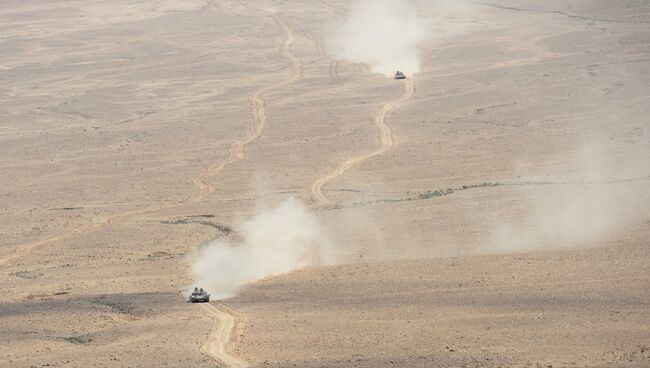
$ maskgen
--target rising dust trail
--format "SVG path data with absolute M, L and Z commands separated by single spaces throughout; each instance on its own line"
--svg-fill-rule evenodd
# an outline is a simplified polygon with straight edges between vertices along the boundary
M 246 147 L 253 141 L 260 137 L 266 127 L 268 121 L 265 108 L 264 94 L 271 90 L 296 81 L 302 78 L 302 62 L 291 52 L 291 46 L 294 41 L 294 31 L 278 14 L 273 13 L 274 20 L 282 29 L 286 39 L 282 46 L 282 53 L 292 66 L 292 75 L 290 79 L 260 89 L 249 97 L 253 114 L 253 126 L 249 135 L 245 138 L 230 145 L 228 159 L 211 165 L 196 177 L 189 179 L 191 183 L 198 188 L 198 193 L 190 199 L 188 203 L 198 203 L 204 200 L 217 189 L 208 180 L 219 173 L 229 165 L 244 159 Z M 151 206 L 144 208 L 115 213 L 95 220 L 90 224 L 77 227 L 69 231 L 56 235 L 35 241 L 22 244 L 18 246 L 9 254 L 0 258 L 0 265 L 4 265 L 30 253 L 45 245 L 67 239 L 90 232 L 109 224 L 119 219 L 123 219 L 133 216 L 182 206 L 175 203 L 170 205 L 160 206 Z
M 290 78 L 279 83 L 260 89 L 250 96 L 250 101 L 254 119 L 253 127 L 250 134 L 246 138 L 231 144 L 229 158 L 223 161 L 210 166 L 191 181 L 199 190 L 198 194 L 188 202 L 197 203 L 202 201 L 215 191 L 215 187 L 209 183 L 209 179 L 223 170 L 226 166 L 244 159 L 246 147 L 263 133 L 268 121 L 264 99 L 264 94 L 271 90 L 296 81 L 303 77 L 302 64 L 299 58 L 293 54 L 291 47 L 295 39 L 293 29 L 277 13 L 273 13 L 273 18 L 282 30 L 285 37 L 281 52 L 291 65 L 292 73 Z M 237 320 L 234 313 L 223 311 L 207 304 L 204 308 L 209 317 L 214 319 L 213 331 L 206 342 L 203 349 L 207 355 L 229 367 L 237 368 L 247 367 L 248 363 L 231 355 L 224 349 L 230 340 L 232 332 Z M 81 226 L 61 234 L 18 246 L 11 254 L 0 258 L 0 266 L 30 253 L 43 245 L 63 240 L 85 233 L 109 224 L 116 219 L 121 219 L 135 215 L 165 209 L 179 207 L 179 203 L 165 206 L 158 206 L 116 213 L 99 219 L 88 225 Z
M 215 164 L 207 169 L 192 182 L 199 188 L 199 194 L 191 201 L 195 203 L 202 201 L 211 193 L 215 191 L 215 187 L 208 182 L 210 178 L 218 173 L 228 165 L 243 159 L 246 146 L 262 134 L 268 122 L 264 98 L 264 94 L 271 90 L 302 79 L 303 75 L 302 61 L 292 52 L 292 45 L 295 39 L 293 29 L 278 13 L 274 12 L 272 14 L 275 21 L 282 30 L 285 40 L 280 50 L 291 66 L 292 74 L 290 78 L 284 81 L 261 89 L 251 95 L 250 99 L 254 120 L 254 126 L 249 137 L 234 143 L 230 146 L 230 156 L 226 161 Z M 227 367 L 238 368 L 248 367 L 249 363 L 228 352 L 226 348 L 233 336 L 232 332 L 237 324 L 237 315 L 220 305 L 220 309 L 205 303 L 203 307 L 207 315 L 214 320 L 212 331 L 205 343 L 202 350 L 205 354 Z
M 380 147 L 370 152 L 362 154 L 346 160 L 329 173 L 313 182 L 310 187 L 311 196 L 314 202 L 321 206 L 329 206 L 334 204 L 323 192 L 323 187 L 333 179 L 342 175 L 356 165 L 366 160 L 383 154 L 393 148 L 394 144 L 394 140 L 391 128 L 386 122 L 387 117 L 397 108 L 413 96 L 415 89 L 415 83 L 413 79 L 406 79 L 404 82 L 404 92 L 402 96 L 395 100 L 387 102 L 376 114 L 373 121 L 378 131 Z

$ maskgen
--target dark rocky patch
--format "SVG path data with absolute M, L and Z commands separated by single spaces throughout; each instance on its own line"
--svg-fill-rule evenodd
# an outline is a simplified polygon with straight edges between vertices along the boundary
M 211 227 L 216 229 L 224 236 L 229 235 L 233 230 L 227 225 L 211 221 L 193 219 L 191 218 L 179 218 L 181 219 L 169 220 L 161 221 L 162 224 L 180 225 L 187 224 L 197 224 Z M 201 217 L 207 217 L 213 215 L 201 215 Z

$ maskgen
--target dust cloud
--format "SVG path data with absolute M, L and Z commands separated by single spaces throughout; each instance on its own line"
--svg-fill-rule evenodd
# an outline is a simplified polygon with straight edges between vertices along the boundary
M 566 180 L 530 185 L 514 186 L 512 193 L 516 198 L 520 198 L 522 211 L 516 214 L 502 214 L 492 226 L 487 238 L 487 247 L 479 247 L 482 253 L 512 253 L 556 249 L 595 247 L 605 241 L 617 239 L 616 233 L 635 222 L 635 214 L 641 213 L 650 203 L 647 193 L 647 185 L 648 173 L 644 163 L 637 159 L 629 158 L 625 159 L 610 157 L 592 147 L 583 147 L 574 154 L 575 159 L 573 164 L 566 167 L 571 177 Z M 635 193 L 636 202 L 629 201 L 630 193 Z
M 442 40 L 448 40 L 450 36 L 461 34 L 473 26 L 469 19 L 474 12 L 475 4 L 469 1 L 461 0 L 356 0 L 352 5 L 344 23 L 329 31 L 332 35 L 327 43 L 327 49 L 335 58 L 349 62 L 367 64 L 372 72 L 393 76 L 397 69 L 410 76 L 421 70 L 422 54 L 436 48 L 436 43 Z
M 331 243 L 323 228 L 316 219 L 300 201 L 290 198 L 277 206 L 259 210 L 257 214 L 239 226 L 240 232 L 240 240 L 232 242 L 220 239 L 212 241 L 201 247 L 190 256 L 191 272 L 196 285 L 208 289 L 216 299 L 233 297 L 242 285 L 270 276 L 281 274 L 314 265 L 335 263 Z
M 409 75 L 417 72 L 420 68 L 420 52 L 417 45 L 424 40 L 425 32 L 413 2 L 402 0 L 358 0 L 351 6 L 349 15 L 345 23 L 335 32 L 333 38 L 329 40 L 328 47 L 335 57 L 351 62 L 368 64 L 372 72 L 380 73 L 391 77 L 397 69 Z
M 603 189 L 601 184 L 578 189 L 554 190 L 545 189 L 543 195 L 532 193 L 530 189 L 525 189 L 523 194 L 526 204 L 526 211 L 521 217 L 496 224 L 488 238 L 488 253 L 514 253 L 550 249 L 594 246 L 598 240 L 603 239 L 609 232 L 617 227 L 619 215 L 622 209 L 614 204 L 614 199 Z

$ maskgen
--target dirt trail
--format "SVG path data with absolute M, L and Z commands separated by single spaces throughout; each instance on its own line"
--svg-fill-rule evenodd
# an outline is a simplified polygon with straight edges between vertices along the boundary
M 86 225 L 81 227 L 76 228 L 68 232 L 53 236 L 52 236 L 32 242 L 20 245 L 11 253 L 3 257 L 0 257 L 0 266 L 13 261 L 18 258 L 28 254 L 35 249 L 43 245 L 72 237 L 79 234 L 84 233 L 94 228 L 94 225 Z
M 253 124 L 250 132 L 246 137 L 231 144 L 229 148 L 229 156 L 226 160 L 218 162 L 210 166 L 196 177 L 189 179 L 191 183 L 198 188 L 198 193 L 189 199 L 189 203 L 198 203 L 204 200 L 217 189 L 208 180 L 229 165 L 244 159 L 246 147 L 253 141 L 261 136 L 267 124 L 267 118 L 264 99 L 264 94 L 271 90 L 299 80 L 303 75 L 301 60 L 292 53 L 291 46 L 295 40 L 293 28 L 288 25 L 277 13 L 273 13 L 273 18 L 282 30 L 285 37 L 281 50 L 282 55 L 288 60 L 291 66 L 292 74 L 290 78 L 281 82 L 262 88 L 253 93 L 249 98 L 253 115 Z M 138 215 L 183 206 L 175 203 L 162 206 L 158 205 L 116 213 L 95 220 L 90 224 L 80 226 L 60 234 L 20 245 L 12 253 L 0 258 L 0 265 L 4 265 L 30 253 L 44 245 L 68 239 L 78 235 L 85 234 L 109 224 L 116 220 Z
M 281 53 L 289 62 L 292 73 L 289 79 L 260 89 L 252 94 L 249 98 L 253 115 L 253 124 L 250 132 L 246 137 L 231 144 L 229 148 L 229 156 L 226 160 L 213 164 L 196 177 L 189 181 L 198 188 L 198 192 L 194 197 L 190 198 L 189 203 L 198 203 L 206 199 L 216 188 L 208 181 L 229 165 L 244 159 L 246 148 L 251 142 L 260 137 L 266 127 L 268 120 L 264 98 L 265 94 L 271 90 L 299 80 L 303 77 L 302 61 L 293 54 L 291 47 L 295 39 L 293 29 L 278 13 L 273 13 L 273 18 L 282 30 L 285 40 L 281 48 Z M 220 309 L 208 304 L 202 304 L 207 315 L 214 319 L 213 329 L 208 339 L 202 347 L 202 352 L 226 366 L 236 368 L 250 366 L 247 362 L 234 356 L 227 351 L 227 346 L 230 342 L 236 323 L 237 318 L 234 312 Z M 184 204 L 174 204 L 165 206 L 154 206 L 117 213 L 95 220 L 90 224 L 78 227 L 67 232 L 18 246 L 12 253 L 0 259 L 1 266 L 29 253 L 42 246 L 51 243 L 68 239 L 81 234 L 87 233 L 117 220 L 139 214 L 150 213 L 159 210 L 179 207 Z
M 290 62 L 292 73 L 290 79 L 260 89 L 253 93 L 249 98 L 253 115 L 253 124 L 248 136 L 231 144 L 229 150 L 229 155 L 228 159 L 214 164 L 209 167 L 191 181 L 199 190 L 198 194 L 190 201 L 197 204 L 205 199 L 217 189 L 209 181 L 210 178 L 216 175 L 220 172 L 227 166 L 244 159 L 246 148 L 251 142 L 260 137 L 267 125 L 268 121 L 265 104 L 264 96 L 267 92 L 298 80 L 303 77 L 302 61 L 294 55 L 291 49 L 292 44 L 295 41 L 293 28 L 288 25 L 278 13 L 273 13 L 273 17 L 276 22 L 281 28 L 285 37 L 285 41 L 282 46 L 281 53 Z
M 335 178 L 340 176 L 356 165 L 368 159 L 382 154 L 391 149 L 394 145 L 394 141 L 391 128 L 387 125 L 386 120 L 390 113 L 406 101 L 411 98 L 415 91 L 415 83 L 413 79 L 406 79 L 404 82 L 404 92 L 402 96 L 395 100 L 385 103 L 375 116 L 373 121 L 377 128 L 380 142 L 380 147 L 374 150 L 349 159 L 343 162 L 328 174 L 318 179 L 311 184 L 310 191 L 312 198 L 316 204 L 323 206 L 332 205 L 333 203 L 323 192 L 324 185 Z
M 228 350 L 228 343 L 231 341 L 237 322 L 235 315 L 231 312 L 222 310 L 208 303 L 201 304 L 206 314 L 215 320 L 209 338 L 204 344 L 201 349 L 202 353 L 217 361 L 226 367 L 237 368 L 249 367 L 249 363 L 231 354 Z
M 293 53 L 291 48 L 294 41 L 294 30 L 280 15 L 274 12 L 273 17 L 285 36 L 285 40 L 281 48 L 281 53 L 288 61 L 291 67 L 292 73 L 291 77 L 284 81 L 261 89 L 249 96 L 254 119 L 253 127 L 250 134 L 244 139 L 233 143 L 230 147 L 230 155 L 227 160 L 216 164 L 208 168 L 192 182 L 200 189 L 198 194 L 192 202 L 199 202 L 203 200 L 211 193 L 215 191 L 215 187 L 208 182 L 209 178 L 220 172 L 225 167 L 244 158 L 246 146 L 261 135 L 268 122 L 264 98 L 264 94 L 271 90 L 296 81 L 303 77 L 302 61 Z M 202 304 L 207 315 L 214 319 L 214 323 L 212 331 L 202 348 L 202 352 L 226 366 L 234 368 L 249 367 L 247 362 L 234 356 L 227 351 L 226 347 L 230 342 L 236 322 L 235 312 L 219 309 L 209 304 Z
M 104 226 L 110 224 L 116 220 L 144 213 L 154 211 L 150 206 L 145 208 L 137 209 L 116 213 L 95 219 L 89 224 L 77 227 L 63 233 L 20 245 L 15 248 L 13 252 L 3 257 L 0 257 L 0 266 L 4 265 L 30 253 L 44 245 L 71 238 L 75 236 L 87 233 Z M 176 204 L 172 205 L 155 207 L 155 210 L 179 206 Z
M 340 18 L 347 17 L 349 13 L 347 9 L 337 5 L 333 4 L 328 1 L 324 0 L 320 0 L 318 1 L 332 12 L 332 14 L 339 16 Z

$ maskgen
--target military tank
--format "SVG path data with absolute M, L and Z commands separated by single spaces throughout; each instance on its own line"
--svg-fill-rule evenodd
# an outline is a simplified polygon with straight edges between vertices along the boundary
M 406 79 L 406 77 L 404 73 L 400 71 L 397 71 L 394 76 L 394 79 L 398 80 L 401 79 Z
M 200 289 L 195 287 L 189 298 L 189 302 L 193 303 L 208 302 L 209 302 L 210 294 L 205 291 L 204 289 L 200 288 Z

